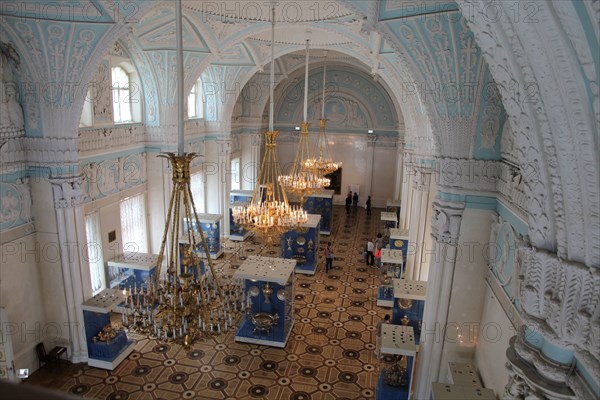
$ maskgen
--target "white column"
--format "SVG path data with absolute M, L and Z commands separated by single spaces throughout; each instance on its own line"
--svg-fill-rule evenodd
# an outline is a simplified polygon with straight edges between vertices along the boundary
M 401 199 L 404 176 L 403 166 L 404 164 L 403 156 L 404 152 L 404 141 L 398 140 L 396 144 L 396 169 L 395 173 L 394 194 L 394 200 Z
M 80 186 L 82 182 L 82 175 L 76 176 L 50 178 L 54 200 L 54 204 L 57 223 L 62 275 L 65 291 L 65 302 L 69 334 L 71 362 L 76 363 L 87 361 L 87 349 L 82 311 L 81 306 L 84 300 L 92 294 L 89 279 L 89 266 L 80 252 L 85 251 L 85 247 L 80 245 L 84 237 L 83 213 L 80 204 L 83 194 Z M 87 288 L 87 294 L 83 288 Z
M 410 217 L 412 206 L 412 195 L 413 187 L 412 183 L 414 175 L 414 171 L 411 154 L 405 151 L 403 159 L 404 166 L 403 171 L 402 194 L 401 201 L 400 228 L 405 230 L 410 228 Z
M 372 195 L 373 182 L 374 176 L 373 176 L 375 157 L 375 147 L 377 139 L 377 135 L 369 135 L 368 138 L 368 142 L 367 144 L 370 148 L 367 165 L 367 169 L 365 172 L 365 176 L 368 180 L 365 185 L 364 189 L 364 193 L 360 194 L 362 198 L 366 199 L 367 196 Z
M 229 138 L 228 140 L 220 140 L 217 142 L 219 174 L 218 195 L 218 205 L 219 213 L 223 215 L 223 222 L 221 230 L 221 236 L 229 233 L 229 197 L 231 185 L 231 177 L 232 173 L 231 166 L 231 152 L 232 142 Z
M 250 180 L 251 179 L 249 186 L 243 189 L 253 190 L 255 186 L 257 181 L 262 159 L 261 156 L 261 152 L 263 135 L 259 133 L 256 133 L 251 135 L 251 162 L 252 166 L 247 169 Z M 250 174 L 251 169 L 253 172 L 250 179 Z
M 407 279 L 414 280 L 419 280 L 421 273 L 421 261 L 425 244 L 425 234 L 427 227 L 429 212 L 429 202 L 432 174 L 430 170 L 420 165 L 417 169 L 416 179 L 413 182 L 413 190 L 411 191 L 412 199 L 412 209 L 410 213 L 409 246 L 409 250 L 407 255 L 405 275 Z
M 414 398 L 421 399 L 430 398 L 432 382 L 438 381 L 440 374 L 442 352 L 448 316 L 450 297 L 453 281 L 460 225 L 465 204 L 447 202 L 437 199 L 433 205 L 433 214 L 431 230 L 432 236 L 436 243 L 436 253 L 433 258 L 430 268 L 421 337 L 419 360 L 416 378 L 417 383 Z

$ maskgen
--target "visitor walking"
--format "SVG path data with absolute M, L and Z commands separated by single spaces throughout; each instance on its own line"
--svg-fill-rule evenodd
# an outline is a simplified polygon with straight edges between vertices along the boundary
M 335 258 L 335 254 L 331 242 L 328 242 L 328 243 L 325 249 L 326 268 L 326 272 L 328 272 L 332 269 L 332 265 L 333 261 Z
M 365 204 L 366 208 L 366 212 L 369 217 L 371 214 L 371 196 L 368 196 L 368 198 Z
M 374 263 L 374 243 L 370 240 L 368 240 L 367 243 L 366 250 L 367 264 L 368 266 L 372 266 Z

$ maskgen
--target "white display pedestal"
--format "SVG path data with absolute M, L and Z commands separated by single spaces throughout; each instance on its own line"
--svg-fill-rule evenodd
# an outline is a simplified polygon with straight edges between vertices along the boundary
M 466 385 L 457 385 L 441 383 L 432 383 L 432 393 L 431 400 L 446 400 L 467 399 L 490 400 L 497 400 L 493 390 L 484 388 L 476 388 Z
M 111 323 L 110 314 L 124 299 L 121 290 L 115 289 L 105 289 L 82 304 L 84 318 L 86 341 L 88 349 L 88 365 L 99 368 L 110 370 L 114 370 L 134 349 L 135 345 L 133 341 L 127 339 L 126 333 L 122 331 L 112 340 L 108 342 L 94 342 L 93 338 L 101 331 L 103 327 Z
M 283 348 L 286 344 L 293 327 L 293 293 L 294 271 L 296 264 L 295 260 L 289 259 L 254 256 L 249 256 L 234 274 L 234 279 L 243 280 L 245 285 L 245 315 L 242 316 L 240 325 L 236 333 L 235 340 L 239 342 L 252 343 L 263 345 Z M 275 321 L 266 325 L 256 324 L 262 320 Z
M 381 249 L 380 285 L 378 291 L 377 305 L 384 307 L 393 307 L 394 298 L 393 285 L 393 279 L 399 279 L 402 275 L 403 255 L 401 250 L 396 250 L 387 248 Z
M 475 367 L 469 363 L 461 363 L 449 362 L 448 365 L 450 379 L 450 383 L 456 385 L 466 385 L 471 386 L 475 388 L 483 388 L 483 385 Z
M 392 316 L 392 323 L 407 325 L 413 327 L 414 336 L 418 351 L 420 340 L 421 326 L 421 322 L 423 318 L 424 308 L 426 298 L 427 282 L 423 281 L 413 281 L 402 279 L 393 279 L 394 291 L 394 296 L 395 300 L 393 305 Z

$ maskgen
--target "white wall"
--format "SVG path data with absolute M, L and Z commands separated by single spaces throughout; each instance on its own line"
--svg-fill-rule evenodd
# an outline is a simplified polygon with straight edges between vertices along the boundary
M 442 372 L 440 376 L 440 381 L 446 381 L 447 376 L 444 369 L 448 362 L 470 362 L 474 360 L 477 341 L 483 308 L 486 284 L 485 279 L 488 269 L 487 259 L 484 254 L 490 231 L 492 211 L 467 208 L 464 212 L 460 229 L 459 244 L 451 295 L 442 361 Z M 492 358 L 487 362 L 495 362 Z
M 342 179 L 341 194 L 334 196 L 334 204 L 344 204 L 346 195 L 351 185 L 359 185 L 359 204 L 363 207 L 368 195 L 372 195 L 372 207 L 385 207 L 387 200 L 393 199 L 396 162 L 397 152 L 395 146 L 385 147 L 375 147 L 373 153 L 373 147 L 368 146 L 368 138 L 361 136 L 341 136 L 329 135 L 330 149 L 334 161 L 342 163 Z M 283 173 L 289 172 L 295 157 L 297 143 L 293 143 L 278 141 L 277 152 Z
M 171 180 L 170 173 L 167 169 L 168 162 L 165 158 L 157 157 L 157 153 L 148 153 L 147 160 L 147 202 L 148 224 L 149 238 L 150 244 L 149 251 L 155 254 L 159 252 L 164 228 L 165 220 L 170 194 Z
M 370 193 L 365 192 L 361 200 L 366 201 L 368 195 L 372 195 L 372 205 L 375 207 L 385 207 L 388 200 L 393 200 L 395 187 L 397 148 L 391 147 L 375 147 L 373 170 L 372 188 Z
M 43 341 L 48 349 L 50 342 L 60 338 L 60 334 L 64 327 L 60 321 L 46 320 L 39 262 L 44 255 L 43 251 L 35 251 L 41 248 L 34 232 L 25 236 L 4 244 L 0 248 L 1 259 L 0 266 L 0 307 L 5 307 L 8 326 L 3 328 L 12 344 L 15 368 L 27 368 L 32 372 L 38 369 L 38 362 L 34 348 L 36 344 Z M 45 247 L 47 256 L 54 253 L 53 258 L 59 258 L 58 248 Z M 55 305 L 64 304 L 64 295 L 61 291 L 54 300 Z

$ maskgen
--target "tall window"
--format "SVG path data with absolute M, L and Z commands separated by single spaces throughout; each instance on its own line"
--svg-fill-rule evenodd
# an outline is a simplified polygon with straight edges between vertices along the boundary
M 101 234 L 99 216 L 99 212 L 95 212 L 86 216 L 85 219 L 87 242 L 87 251 L 88 257 L 92 291 L 92 295 L 95 295 L 106 287 L 101 240 Z
M 133 121 L 132 114 L 132 100 L 130 80 L 129 74 L 121 67 L 112 67 L 112 94 L 114 118 L 114 123 L 125 123 Z
M 203 95 L 202 82 L 199 78 L 192 88 L 188 96 L 188 118 L 204 118 L 204 102 L 202 97 Z
M 88 89 L 84 103 L 80 120 L 80 127 L 89 127 L 93 125 L 93 112 L 91 94 L 90 90 Z
M 230 170 L 231 178 L 231 190 L 240 190 L 241 186 L 240 177 L 240 159 L 239 157 L 231 160 L 231 172 Z
M 123 251 L 130 251 L 148 253 L 148 245 L 146 219 L 146 211 L 144 194 L 140 194 L 132 197 L 127 198 L 121 201 L 120 206 L 121 230 L 122 231 Z
M 190 188 L 196 209 L 198 213 L 204 213 L 205 211 L 204 185 L 203 173 L 199 172 L 191 175 L 190 178 Z

